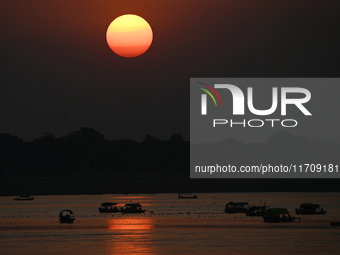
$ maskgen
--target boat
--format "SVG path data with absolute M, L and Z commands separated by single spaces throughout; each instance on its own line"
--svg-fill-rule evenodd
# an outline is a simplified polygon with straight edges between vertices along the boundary
M 330 226 L 340 226 L 340 222 L 330 222 Z
M 293 222 L 295 218 L 296 217 L 291 217 L 288 210 L 285 208 L 268 208 L 263 215 L 263 218 L 265 222 L 272 223 L 284 223 Z
M 309 203 L 304 203 L 300 205 L 300 207 L 295 209 L 297 215 L 298 214 L 312 215 L 319 214 L 324 214 L 328 211 L 326 211 L 322 208 L 321 208 L 319 204 Z
M 225 212 L 228 213 L 246 213 L 246 212 L 248 208 L 248 203 L 246 202 L 230 202 L 225 205 Z
M 29 195 L 20 195 L 22 196 L 18 196 L 13 199 L 14 200 L 19 201 L 23 201 L 34 200 L 34 197 L 33 197 Z
M 125 204 L 123 208 L 121 208 L 121 212 L 124 213 L 143 213 L 147 210 L 142 209 L 142 205 L 139 203 L 128 203 L 130 204 Z
M 266 210 L 267 206 L 263 205 L 265 206 L 250 206 L 246 211 L 246 216 L 263 216 Z
M 59 214 L 59 219 L 60 223 L 69 223 L 69 224 L 74 222 L 75 218 L 73 213 L 72 211 L 68 209 L 66 209 L 62 210 Z
M 187 193 L 178 193 L 178 198 L 181 199 L 194 199 L 198 198 L 198 195 L 197 194 Z
M 102 213 L 114 213 L 121 212 L 121 208 L 120 210 L 117 206 L 116 207 L 117 203 L 105 202 L 100 205 L 102 206 L 98 208 L 99 212 Z

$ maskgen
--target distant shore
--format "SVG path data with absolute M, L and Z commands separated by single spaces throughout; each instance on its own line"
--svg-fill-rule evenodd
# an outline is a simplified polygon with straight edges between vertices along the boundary
M 30 142 L 25 142 L 21 139 L 9 134 L 0 134 L 0 196 L 12 196 L 25 194 L 38 195 L 112 194 L 150 193 L 207 192 L 340 192 L 340 179 L 190 179 L 190 149 L 189 142 L 184 140 L 183 136 L 175 133 L 166 141 L 149 135 L 141 142 L 129 140 L 118 140 L 114 141 L 106 140 L 102 134 L 92 128 L 83 128 L 64 137 L 56 138 L 51 134 L 47 134 L 40 138 Z M 275 155 L 285 155 L 282 159 L 285 163 L 298 162 L 337 162 L 340 144 L 336 144 L 317 141 L 310 141 L 302 137 L 294 136 L 286 132 L 277 132 L 270 137 L 266 143 L 260 144 L 243 144 L 235 140 L 229 140 L 225 141 L 226 150 L 231 163 L 237 165 L 246 160 L 250 162 L 281 162 L 281 157 L 275 159 Z M 289 150 L 274 150 L 278 147 L 282 149 L 284 143 L 289 144 Z M 302 156 L 301 151 L 309 157 Z
M 221 192 L 340 192 L 339 180 L 335 179 L 190 179 L 188 170 L 187 173 L 146 173 L 142 172 L 128 173 L 82 173 L 40 174 L 2 174 L 0 182 L 0 196 L 12 196 L 25 194 L 38 195 L 66 195 L 89 194 L 110 194 L 167 193 L 190 192 L 204 193 Z

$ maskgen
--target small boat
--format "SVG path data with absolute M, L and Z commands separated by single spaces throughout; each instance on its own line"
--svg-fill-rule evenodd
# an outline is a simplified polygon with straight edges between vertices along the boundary
M 198 198 L 198 195 L 197 194 L 187 193 L 178 193 L 178 198 L 181 199 L 194 199 Z
M 330 226 L 340 226 L 340 222 L 330 222 Z
M 16 197 L 12 200 L 21 201 L 25 201 L 32 200 L 35 198 L 29 195 L 22 195 L 17 197 Z
M 284 223 L 293 222 L 295 218 L 296 217 L 291 217 L 288 210 L 285 208 L 268 208 L 263 215 L 263 218 L 265 222 L 272 223 Z
M 122 213 L 143 213 L 147 210 L 142 209 L 142 205 L 139 203 L 128 203 L 130 204 L 125 204 L 123 208 L 121 210 Z
M 74 215 L 72 211 L 68 209 L 66 209 L 62 210 L 59 214 L 59 219 L 60 223 L 73 223 L 75 219 Z
M 246 216 L 263 216 L 266 210 L 267 206 L 250 206 L 246 211 Z
M 300 205 L 300 207 L 295 209 L 297 215 L 298 214 L 312 215 L 319 214 L 324 214 L 328 211 L 326 211 L 322 208 L 321 208 L 319 204 L 309 203 L 304 203 Z
M 228 213 L 246 213 L 246 212 L 248 208 L 248 203 L 246 202 L 230 202 L 225 205 L 225 212 Z
M 121 212 L 121 208 L 120 210 L 117 206 L 116 207 L 117 203 L 105 202 L 100 205 L 102 206 L 98 208 L 99 212 L 102 213 L 114 213 Z

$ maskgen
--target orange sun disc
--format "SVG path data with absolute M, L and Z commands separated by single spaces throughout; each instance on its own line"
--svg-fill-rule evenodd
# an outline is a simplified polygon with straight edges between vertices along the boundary
M 107 42 L 112 51 L 116 53 L 117 55 L 128 58 L 136 57 L 146 52 L 150 46 L 152 42 L 153 38 L 153 33 L 151 28 L 147 21 L 139 16 L 131 14 L 127 14 L 118 17 L 112 21 L 107 30 L 106 36 Z

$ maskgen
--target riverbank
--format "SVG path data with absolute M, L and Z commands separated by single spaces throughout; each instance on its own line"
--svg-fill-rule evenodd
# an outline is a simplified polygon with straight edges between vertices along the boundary
M 339 180 L 335 179 L 190 179 L 188 170 L 186 173 L 159 173 L 155 172 L 151 173 L 140 172 L 126 173 L 112 173 L 108 172 L 100 173 L 66 173 L 52 174 L 48 173 L 38 174 L 2 174 L 0 180 L 0 196 L 5 196 L 25 194 L 38 195 L 62 195 L 93 194 L 150 193 L 167 193 L 190 192 L 199 192 L 203 193 L 210 192 L 301 192 L 333 192 L 340 191 Z

